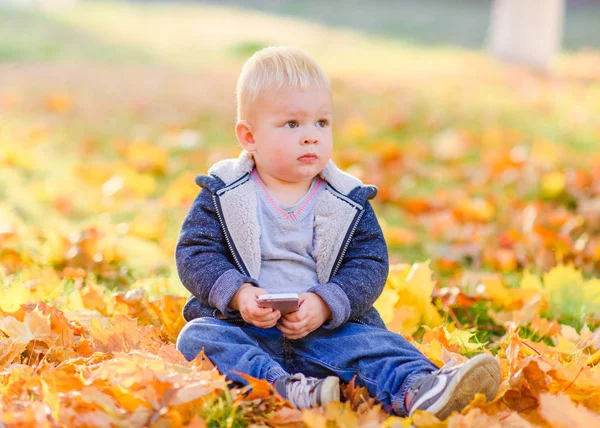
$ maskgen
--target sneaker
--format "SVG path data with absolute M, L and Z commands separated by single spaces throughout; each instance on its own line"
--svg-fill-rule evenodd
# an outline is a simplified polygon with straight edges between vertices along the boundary
M 339 378 L 332 376 L 321 379 L 310 377 L 305 377 L 301 372 L 293 375 L 280 376 L 275 382 L 275 390 L 284 398 L 291 402 L 297 409 L 311 408 L 321 406 L 325 406 L 332 401 L 339 401 L 340 397 Z
M 460 366 L 446 366 L 416 380 L 408 391 L 406 398 L 406 408 L 410 416 L 415 410 L 423 410 L 432 413 L 441 420 L 446 419 L 454 410 L 459 411 L 469 404 L 477 393 L 485 394 L 487 401 L 491 401 L 497 392 L 501 379 L 501 370 L 498 361 L 489 354 L 479 354 Z

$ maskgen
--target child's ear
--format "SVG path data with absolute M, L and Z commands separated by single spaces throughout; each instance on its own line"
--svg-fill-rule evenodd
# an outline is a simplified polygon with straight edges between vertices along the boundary
M 251 152 L 255 151 L 255 141 L 252 132 L 252 125 L 248 121 L 244 120 L 239 120 L 236 124 L 235 128 L 236 136 L 240 145 L 247 151 Z

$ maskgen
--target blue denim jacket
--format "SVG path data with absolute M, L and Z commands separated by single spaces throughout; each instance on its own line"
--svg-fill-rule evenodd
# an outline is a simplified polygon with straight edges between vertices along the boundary
M 183 310 L 183 315 L 187 322 L 197 317 L 240 318 L 239 312 L 231 310 L 227 304 L 244 281 L 259 286 L 257 280 L 260 269 L 260 229 L 257 216 L 257 197 L 255 184 L 248 178 L 254 166 L 252 156 L 243 150 L 238 158 L 221 161 L 211 167 L 208 175 L 199 175 L 195 181 L 202 189 L 192 205 L 183 223 L 176 250 L 175 257 L 180 281 L 192 293 Z M 322 328 L 333 329 L 349 321 L 385 328 L 383 321 L 373 305 L 383 290 L 389 270 L 387 247 L 375 214 L 368 200 L 376 195 L 377 189 L 340 170 L 330 161 L 319 175 L 327 182 L 326 191 L 319 193 L 315 209 L 315 235 L 313 256 L 316 260 L 318 284 L 308 290 L 319 295 L 331 309 L 332 319 Z

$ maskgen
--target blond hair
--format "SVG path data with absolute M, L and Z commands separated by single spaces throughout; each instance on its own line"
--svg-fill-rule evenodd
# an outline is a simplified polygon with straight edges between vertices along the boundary
M 252 104 L 256 102 L 263 91 L 274 86 L 275 90 L 285 87 L 297 87 L 304 91 L 311 86 L 323 87 L 331 91 L 329 80 L 324 72 L 314 59 L 301 49 L 293 46 L 271 46 L 255 52 L 244 64 L 237 82 L 236 94 L 237 106 L 237 120 L 245 119 Z

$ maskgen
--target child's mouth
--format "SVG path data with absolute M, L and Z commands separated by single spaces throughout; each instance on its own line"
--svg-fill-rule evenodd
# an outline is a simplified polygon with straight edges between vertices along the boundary
M 318 157 L 314 154 L 307 154 L 309 155 L 305 155 L 297 159 L 303 162 L 309 162 L 316 161 Z

